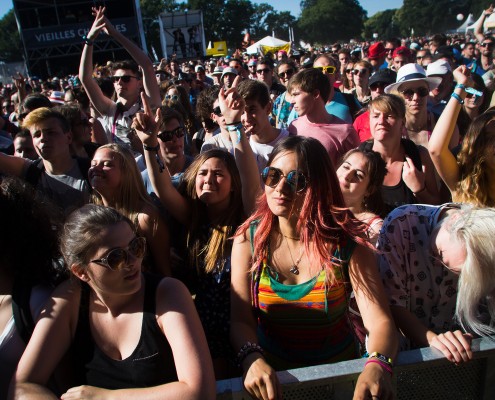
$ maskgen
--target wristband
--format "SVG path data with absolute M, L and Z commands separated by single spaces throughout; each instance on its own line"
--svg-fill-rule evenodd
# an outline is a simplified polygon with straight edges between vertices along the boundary
M 461 105 L 464 104 L 464 100 L 456 93 L 454 91 L 451 95 L 451 97 L 458 101 Z
M 393 371 L 391 366 L 384 362 L 375 358 L 371 358 L 366 361 L 365 366 L 371 363 L 375 363 L 379 365 L 392 376 L 393 375 Z
M 226 128 L 228 132 L 233 132 L 235 131 L 237 135 L 237 139 L 236 144 L 239 144 L 241 140 L 242 134 L 241 129 L 243 129 L 243 126 L 241 122 L 236 122 L 238 123 L 228 124 L 227 124 Z
M 457 88 L 464 90 L 466 89 L 465 85 L 461 83 L 458 83 L 456 84 L 454 89 L 459 89 Z
M 89 46 L 92 46 L 94 42 L 91 40 L 85 35 L 81 37 L 83 38 L 82 39 L 85 44 Z
M 158 144 L 155 146 L 147 146 L 147 145 L 143 143 L 143 146 L 144 150 L 151 152 L 158 152 L 160 148 L 160 145 Z
M 382 354 L 377 352 L 374 352 L 370 354 L 368 358 L 371 359 L 376 359 L 381 361 L 387 364 L 391 367 L 393 367 L 393 360 L 390 358 Z M 425 186 L 422 190 L 422 191 L 425 190 L 426 186 L 425 184 Z
M 228 126 L 232 126 L 242 124 L 242 122 L 240 121 L 236 121 L 238 122 L 227 123 L 226 125 Z

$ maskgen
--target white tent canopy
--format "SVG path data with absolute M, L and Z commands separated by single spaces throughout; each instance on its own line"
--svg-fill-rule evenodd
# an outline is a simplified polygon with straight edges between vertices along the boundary
M 484 24 L 484 31 L 494 27 L 495 25 L 495 13 L 492 13 L 489 17 L 485 19 Z M 477 21 L 474 21 L 473 23 L 466 28 L 466 30 L 474 30 L 475 26 Z
M 457 28 L 456 31 L 456 32 L 463 33 L 467 32 L 468 29 L 474 29 L 470 27 L 476 22 L 474 18 L 473 14 L 469 14 L 467 18 L 462 25 Z
M 258 54 L 260 49 L 264 46 L 272 48 L 282 47 L 287 45 L 290 43 L 271 36 L 266 36 L 266 37 L 260 40 L 247 48 L 246 51 L 249 54 Z

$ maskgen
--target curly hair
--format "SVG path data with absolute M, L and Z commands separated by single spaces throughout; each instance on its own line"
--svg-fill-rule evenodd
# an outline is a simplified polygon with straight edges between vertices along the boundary
M 487 167 L 487 161 L 494 159 L 495 147 L 495 131 L 492 120 L 495 119 L 495 109 L 491 108 L 473 120 L 463 141 L 461 150 L 458 156 L 458 160 L 460 178 L 453 196 L 454 201 L 470 203 L 477 206 L 487 206 L 491 207 L 495 206 L 495 198 L 490 196 L 489 190 L 493 177 Z M 491 124 L 490 130 L 486 127 Z

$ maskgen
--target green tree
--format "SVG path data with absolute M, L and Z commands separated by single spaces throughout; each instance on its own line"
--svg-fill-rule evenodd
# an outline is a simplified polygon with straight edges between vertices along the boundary
M 289 40 L 289 27 L 294 27 L 296 24 L 296 18 L 289 13 L 288 11 L 280 12 L 275 11 L 271 5 L 265 3 L 254 5 L 254 12 L 251 18 L 251 22 L 249 30 L 252 39 L 260 39 L 275 32 L 275 37 L 285 40 Z
M 21 61 L 23 60 L 22 47 L 13 9 L 11 9 L 0 21 L 0 60 L 6 62 Z
M 380 12 L 378 12 L 364 22 L 364 30 L 363 34 L 364 38 L 368 39 L 372 37 L 374 33 L 377 33 L 379 38 L 383 39 L 400 35 L 400 29 L 397 23 L 394 21 L 397 9 L 393 9 L 391 10 L 387 10 Z
M 447 0 L 404 0 L 403 6 L 397 11 L 397 20 L 400 26 L 401 33 L 404 35 L 410 35 L 413 28 L 415 35 L 421 35 L 444 32 L 449 29 L 455 28 L 460 23 L 455 19 L 458 13 L 468 13 L 472 2 L 465 1 Z
M 357 0 L 317 0 L 315 1 L 305 1 L 304 7 L 301 14 L 298 25 L 300 29 L 302 39 L 313 44 L 318 43 L 322 44 L 334 42 L 338 40 L 347 40 L 353 37 L 359 36 L 363 30 L 363 26 L 366 16 L 366 12 L 361 6 Z

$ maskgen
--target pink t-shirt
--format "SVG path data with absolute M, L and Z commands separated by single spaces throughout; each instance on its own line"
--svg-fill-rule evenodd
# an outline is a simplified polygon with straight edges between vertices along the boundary
M 355 120 L 353 124 L 353 126 L 355 129 L 359 137 L 361 143 L 369 139 L 371 139 L 370 124 L 370 115 L 369 111 L 366 111 L 358 116 Z
M 360 143 L 359 138 L 353 126 L 349 124 L 337 117 L 332 116 L 332 122 L 324 124 L 312 123 L 308 120 L 306 116 L 302 116 L 293 121 L 289 127 L 289 134 L 315 138 L 320 141 L 327 151 L 332 161 L 334 166 L 336 166 L 341 157 L 348 151 L 357 147 Z

